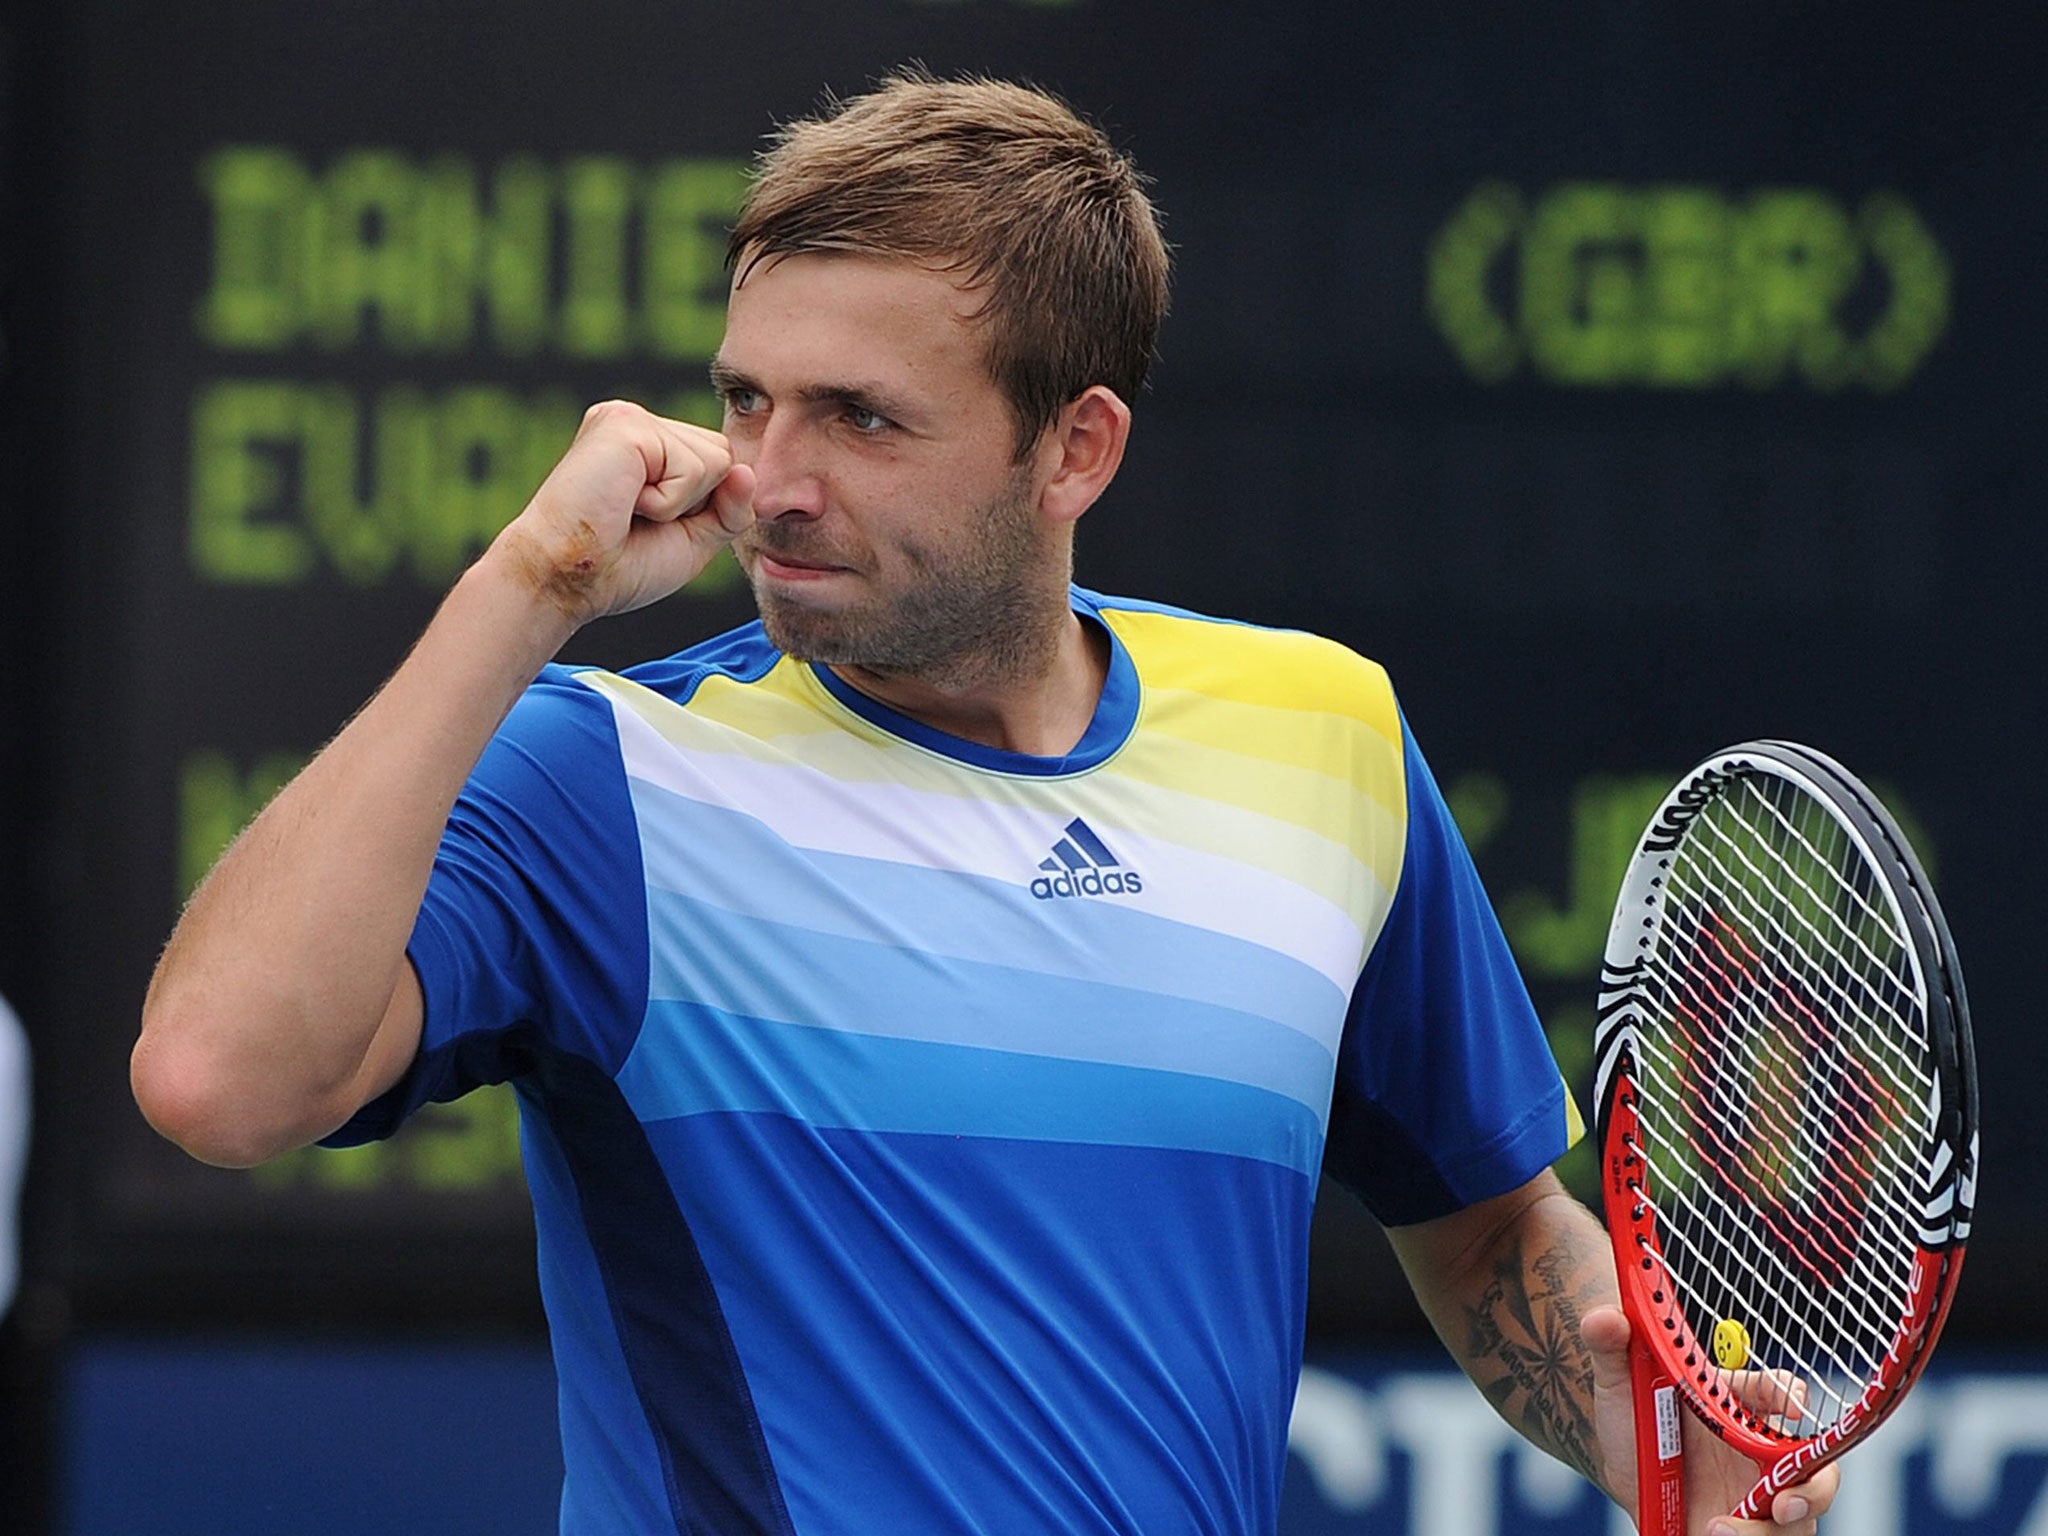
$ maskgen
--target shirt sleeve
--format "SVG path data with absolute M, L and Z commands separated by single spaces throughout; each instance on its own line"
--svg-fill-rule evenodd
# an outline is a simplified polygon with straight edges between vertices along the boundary
M 401 1080 L 322 1141 L 343 1147 L 391 1135 L 422 1103 L 449 1101 L 476 1087 L 517 1077 L 543 1050 L 566 1051 L 616 1071 L 645 1013 L 648 984 L 646 900 L 636 823 L 610 703 L 563 668 L 550 666 L 524 695 L 490 744 L 454 807 L 408 947 L 426 998 L 421 1049 Z
M 1389 915 L 1353 992 L 1340 1049 L 1325 1166 L 1390 1226 L 1430 1219 L 1520 1186 L 1569 1148 L 1577 1122 L 1567 1108 L 1566 1091 L 1543 1030 L 1467 848 L 1404 719 L 1407 825 L 1402 872 Z

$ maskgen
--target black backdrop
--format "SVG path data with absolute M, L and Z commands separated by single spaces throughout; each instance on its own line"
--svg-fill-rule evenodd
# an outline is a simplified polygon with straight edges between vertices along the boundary
M 1469 833 L 1564 1060 L 1583 1083 L 1594 963 L 1622 852 L 1668 776 L 1728 740 L 1787 734 L 1830 750 L 1892 794 L 1932 858 L 1970 975 L 1985 1071 L 1984 1212 L 1954 1328 L 2040 1340 L 2034 1290 L 2048 1201 L 2023 1175 L 2048 1149 L 2026 1085 L 2048 1076 L 2027 958 L 2045 912 L 2022 873 L 2039 850 L 2028 789 L 2042 737 L 2040 358 L 2044 115 L 2029 49 L 1977 12 L 1886 21 L 1869 7 L 1588 5 L 1524 14 L 1468 3 L 1244 5 L 1231 0 L 772 0 L 743 6 L 611 1 L 150 7 L 81 0 L 17 50 L 16 178 L 8 208 L 12 340 L 1 634 L 9 649 L 3 978 L 30 1001 L 44 1077 L 31 1263 L 83 1328 L 149 1322 L 526 1326 L 533 1318 L 528 1231 L 503 1099 L 437 1112 L 389 1148 L 237 1175 L 197 1168 L 151 1138 L 126 1098 L 125 1059 L 150 965 L 192 876 L 246 814 L 394 665 L 450 574 L 521 502 L 587 400 L 616 392 L 696 411 L 718 311 L 717 236 L 743 160 L 773 123 L 904 60 L 1039 79 L 1101 118 L 1153 177 L 1180 260 L 1175 309 L 1122 479 L 1081 532 L 1088 584 L 1333 634 L 1384 660 Z M 1417 1329 L 1386 1256 L 1347 1200 L 1327 1199 L 1311 1322 L 1323 1338 Z M 571 656 L 610 664 L 672 649 L 746 615 L 744 595 L 719 580 L 577 639 Z

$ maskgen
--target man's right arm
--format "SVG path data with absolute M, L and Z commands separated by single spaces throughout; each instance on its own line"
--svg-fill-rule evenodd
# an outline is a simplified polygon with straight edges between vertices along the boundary
M 130 1070 L 136 1098 L 149 1122 L 197 1158 L 225 1166 L 248 1166 L 328 1134 L 400 1077 L 418 1049 L 424 1011 L 420 986 L 405 953 L 450 810 L 489 740 L 528 683 L 582 622 L 649 603 L 683 585 L 752 520 L 752 481 L 719 434 L 658 419 L 634 406 L 597 406 L 531 504 L 459 581 L 402 666 L 371 702 L 244 831 L 193 896 L 156 968 Z

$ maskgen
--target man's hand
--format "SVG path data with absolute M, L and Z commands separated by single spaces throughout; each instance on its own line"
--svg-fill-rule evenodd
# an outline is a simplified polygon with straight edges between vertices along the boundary
M 1688 1532 L 1713 1536 L 1815 1536 L 1819 1517 L 1834 1501 L 1840 1476 L 1834 1464 L 1823 1468 L 1808 1481 L 1783 1490 L 1774 1497 L 1770 1521 L 1738 1521 L 1727 1515 L 1747 1496 L 1760 1474 L 1754 1463 L 1715 1436 L 1690 1412 L 1681 1410 Z M 1637 1506 L 1637 1477 L 1628 1322 L 1620 1309 L 1609 1304 L 1586 1312 L 1580 1334 L 1592 1358 L 1595 1431 L 1605 1463 L 1602 1480 L 1617 1501 L 1634 1514 Z
M 737 464 L 722 433 L 657 416 L 635 404 L 613 401 L 593 406 L 585 415 L 576 437 L 522 514 L 497 537 L 485 559 L 504 563 L 534 593 L 558 607 L 573 625 L 647 605 L 685 585 L 754 520 L 752 469 Z
M 1389 1230 L 1389 1238 L 1439 1336 L 1507 1423 L 1596 1482 L 1634 1517 L 1638 1502 L 1629 1327 L 1619 1306 L 1611 1246 L 1598 1221 L 1546 1170 L 1520 1189 L 1431 1221 Z M 1757 1468 L 1687 1412 L 1683 1416 L 1688 1536 L 1814 1536 L 1818 1518 L 1834 1501 L 1839 1478 L 1833 1465 L 1776 1496 L 1770 1521 L 1735 1521 L 1728 1516 L 1757 1482 Z M 1775 1388 L 1760 1375 L 1759 1390 Z

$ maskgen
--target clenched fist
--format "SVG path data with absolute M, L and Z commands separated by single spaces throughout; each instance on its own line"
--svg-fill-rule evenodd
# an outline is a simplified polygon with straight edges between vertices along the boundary
M 507 562 L 535 592 L 557 606 L 575 624 L 645 606 L 681 588 L 753 521 L 753 472 L 735 462 L 727 439 L 719 432 L 662 417 L 627 401 L 596 404 L 585 415 L 575 439 L 521 514 L 499 534 L 487 556 Z

